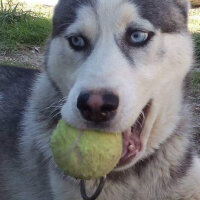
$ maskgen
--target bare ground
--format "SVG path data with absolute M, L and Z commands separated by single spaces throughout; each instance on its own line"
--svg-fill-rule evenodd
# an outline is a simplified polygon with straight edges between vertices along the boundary
M 31 48 L 26 48 L 19 51 L 9 52 L 0 52 L 0 63 L 5 63 L 22 66 L 25 67 L 30 67 L 37 68 L 39 69 L 43 67 L 44 59 L 44 48 L 42 47 L 29 47 Z

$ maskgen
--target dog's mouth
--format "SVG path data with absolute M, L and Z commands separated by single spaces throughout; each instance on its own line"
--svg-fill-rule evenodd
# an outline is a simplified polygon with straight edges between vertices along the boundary
M 128 164 L 129 163 L 137 156 L 142 149 L 141 133 L 143 129 L 145 122 L 151 106 L 151 101 L 149 101 L 145 107 L 143 109 L 136 121 L 131 127 L 122 133 L 123 141 L 123 151 L 119 162 L 117 166 L 117 167 L 121 167 Z

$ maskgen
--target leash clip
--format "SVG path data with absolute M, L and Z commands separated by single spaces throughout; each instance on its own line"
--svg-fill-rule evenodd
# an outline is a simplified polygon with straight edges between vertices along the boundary
M 80 187 L 81 195 L 84 200 L 96 200 L 98 196 L 99 196 L 103 189 L 106 179 L 106 177 L 101 177 L 100 180 L 100 182 L 94 194 L 90 197 L 87 195 L 86 191 L 85 180 L 81 180 L 80 183 Z

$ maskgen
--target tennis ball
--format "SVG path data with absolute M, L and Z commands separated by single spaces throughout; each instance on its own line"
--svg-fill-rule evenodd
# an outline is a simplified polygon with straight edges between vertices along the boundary
M 51 147 L 52 151 L 55 161 L 60 169 L 67 175 L 74 176 L 72 177 L 89 180 L 87 179 L 98 178 L 104 176 L 110 172 L 116 166 L 120 159 L 122 151 L 122 138 L 121 134 L 108 133 L 104 132 L 92 131 L 83 131 L 72 127 L 68 125 L 61 119 L 58 124 L 51 137 Z

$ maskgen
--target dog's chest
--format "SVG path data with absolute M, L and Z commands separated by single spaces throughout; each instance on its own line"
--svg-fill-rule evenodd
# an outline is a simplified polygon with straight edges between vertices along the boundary
M 97 200 L 148 200 L 146 199 L 153 200 L 158 200 L 163 199 L 162 195 L 163 196 L 165 192 L 163 194 L 163 189 L 159 190 L 159 184 L 154 185 L 156 184 L 153 180 L 153 178 L 148 180 L 144 181 L 139 180 L 137 177 L 128 177 L 126 180 L 113 182 L 114 181 L 107 181 L 105 185 L 103 190 Z M 70 179 L 60 180 L 60 177 L 55 173 L 51 173 L 51 184 L 55 199 L 56 200 L 82 200 L 80 192 L 80 187 L 79 182 L 76 182 Z M 89 183 L 85 186 L 87 187 L 87 191 L 89 195 L 93 193 L 88 189 L 90 188 L 90 184 Z M 172 199 L 167 199 L 170 200 Z

